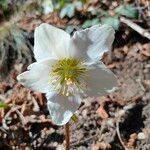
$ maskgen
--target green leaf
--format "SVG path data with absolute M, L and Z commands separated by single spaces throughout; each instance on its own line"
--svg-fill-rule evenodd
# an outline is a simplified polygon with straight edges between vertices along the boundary
M 60 12 L 60 17 L 63 18 L 67 15 L 67 7 L 63 8 Z
M 92 26 L 92 21 L 91 20 L 87 20 L 83 23 L 82 28 L 87 28 L 91 26 Z
M 75 6 L 72 4 L 70 4 L 68 8 L 68 11 L 67 16 L 70 18 L 74 16 L 75 12 Z
M 3 9 L 5 10 L 9 9 L 8 8 L 9 1 L 7 0 L 3 0 L 0 2 L 1 4 Z
M 114 16 L 116 17 L 112 17 L 109 16 L 102 18 L 102 21 L 101 19 L 102 24 L 106 24 L 110 25 L 116 30 L 120 29 L 119 28 L 120 22 L 118 18 L 119 17 Z
M 82 8 L 83 4 L 79 1 L 78 1 L 74 3 L 75 6 L 77 10 L 83 9 Z
M 86 28 L 90 27 L 94 25 L 100 24 L 100 22 L 98 18 L 95 18 L 91 20 L 87 20 L 83 23 L 82 27 L 83 29 Z
M 90 0 L 81 0 L 82 3 L 85 4 Z
M 130 5 L 122 5 L 118 7 L 115 9 L 115 11 L 117 14 L 125 16 L 131 18 L 138 18 L 138 11 L 134 6 Z
M 92 20 L 92 26 L 95 25 L 100 24 L 100 22 L 99 18 L 96 18 Z
M 53 3 L 52 5 L 52 1 L 48 0 L 43 0 L 42 2 L 42 6 L 43 10 L 42 10 L 44 14 L 48 14 L 52 12 L 53 12 L 54 8 Z
M 56 4 L 58 8 L 62 8 L 65 4 L 65 0 L 52 0 L 52 1 L 55 6 Z
M 67 5 L 62 9 L 60 13 L 60 17 L 63 18 L 66 16 L 70 17 L 69 18 L 73 17 L 75 12 L 75 8 L 74 4 L 69 4 Z
M 67 26 L 65 30 L 67 33 L 71 34 L 75 28 L 73 25 L 69 25 L 71 26 Z
M 0 102 L 0 108 L 7 108 L 8 106 L 8 105 L 1 101 Z

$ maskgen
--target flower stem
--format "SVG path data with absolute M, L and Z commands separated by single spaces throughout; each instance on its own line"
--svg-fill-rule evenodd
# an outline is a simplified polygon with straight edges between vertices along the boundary
M 70 150 L 70 133 L 69 128 L 70 126 L 68 122 L 65 126 L 65 134 L 66 146 L 66 150 Z

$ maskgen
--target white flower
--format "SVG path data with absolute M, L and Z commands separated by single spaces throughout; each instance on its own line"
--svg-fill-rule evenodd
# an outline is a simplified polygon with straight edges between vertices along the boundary
M 115 76 L 103 63 L 99 61 L 103 54 L 110 49 L 114 39 L 114 31 L 112 27 L 108 25 L 97 25 L 87 29 L 75 32 L 72 37 L 64 31 L 48 24 L 44 23 L 35 29 L 35 36 L 34 54 L 37 61 L 29 66 L 27 71 L 19 75 L 17 78 L 22 84 L 32 90 L 41 92 L 46 93 L 48 109 L 49 109 L 51 117 L 55 124 L 59 125 L 63 125 L 67 123 L 80 105 L 81 101 L 83 95 L 98 96 L 106 94 L 110 91 L 116 87 L 117 80 Z

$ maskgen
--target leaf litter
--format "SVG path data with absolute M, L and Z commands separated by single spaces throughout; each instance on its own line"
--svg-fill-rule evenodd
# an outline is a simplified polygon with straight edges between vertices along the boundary
M 121 150 L 124 149 L 128 150 L 141 149 L 145 150 L 150 148 L 150 135 L 149 130 L 150 126 L 150 108 L 149 97 L 150 89 L 149 85 L 150 75 L 150 58 L 149 52 L 150 46 L 146 39 L 139 37 L 136 33 L 129 30 L 125 26 L 125 34 L 120 30 L 122 37 L 120 39 L 117 32 L 113 51 L 106 54 L 103 58 L 104 63 L 119 77 L 118 79 L 119 89 L 114 93 L 106 96 L 100 97 L 95 101 L 91 98 L 84 99 L 79 111 L 76 112 L 80 120 L 76 124 L 72 124 L 71 133 L 71 143 L 72 149 L 91 150 L 96 150 L 100 149 L 104 150 L 115 149 Z M 43 22 L 54 24 L 59 27 L 65 29 L 67 25 L 75 25 L 72 31 L 77 29 L 77 26 L 84 22 L 76 18 L 70 19 L 66 18 L 60 19 L 58 13 L 54 12 L 54 13 L 38 17 L 33 15 L 25 17 L 18 22 L 19 27 L 16 32 L 12 32 L 10 27 L 6 33 L 7 40 L 1 41 L 3 57 L 0 62 L 0 68 L 2 73 L 0 85 L 0 101 L 5 102 L 8 107 L 0 109 L 0 138 L 1 140 L 0 149 L 17 149 L 21 150 L 28 149 L 53 149 L 62 150 L 65 146 L 63 127 L 56 127 L 51 121 L 46 105 L 46 100 L 43 94 L 31 91 L 18 84 L 15 77 L 21 72 L 33 61 L 34 61 L 32 53 L 33 47 L 33 31 L 36 26 Z M 92 10 L 92 7 L 98 6 L 96 1 L 87 6 L 85 5 L 83 12 L 86 12 L 86 9 Z M 4 59 L 9 53 L 13 58 Z M 21 38 L 19 37 L 17 33 L 21 33 Z M 12 55 L 10 52 L 11 48 Z

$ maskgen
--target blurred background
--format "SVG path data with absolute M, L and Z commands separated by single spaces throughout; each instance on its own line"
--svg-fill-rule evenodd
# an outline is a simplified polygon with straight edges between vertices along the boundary
M 150 1 L 146 0 L 0 0 L 0 150 L 30 150 L 34 149 L 41 150 L 65 150 L 65 144 L 64 127 L 58 127 L 51 122 L 44 95 L 29 90 L 19 84 L 16 79 L 17 75 L 26 70 L 28 65 L 35 61 L 33 56 L 34 34 L 34 28 L 44 22 L 51 24 L 62 29 L 71 34 L 75 31 L 87 28 L 97 24 L 110 24 L 116 31 L 116 35 L 112 50 L 105 54 L 102 60 L 117 76 L 119 88 L 116 92 L 106 96 L 98 97 L 95 101 L 91 98 L 84 99 L 82 105 L 76 113 L 79 119 L 77 123 L 71 123 L 71 149 L 76 150 L 150 150 L 150 41 Z

